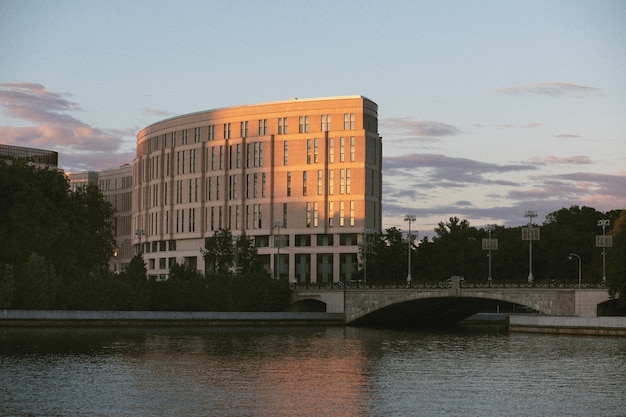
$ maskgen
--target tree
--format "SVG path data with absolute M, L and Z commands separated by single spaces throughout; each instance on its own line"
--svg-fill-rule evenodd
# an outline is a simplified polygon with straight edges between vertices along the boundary
M 41 254 L 32 253 L 23 268 L 20 278 L 18 282 L 19 296 L 17 303 L 17 307 L 23 309 L 50 309 L 54 304 L 58 288 L 58 283 L 54 269 Z
M 613 297 L 618 297 L 618 308 L 626 309 L 626 210 L 622 210 L 620 215 L 614 223 L 611 232 L 613 242 L 613 246 L 609 252 L 611 256 L 607 258 L 607 283 L 609 287 L 609 294 Z
M 0 309 L 8 309 L 12 307 L 15 285 L 15 280 L 14 275 L 13 266 L 9 264 L 0 264 Z
M 261 270 L 261 264 L 258 255 L 258 249 L 255 244 L 254 240 L 250 238 L 244 233 L 236 242 L 237 264 L 237 271 L 241 274 L 248 274 L 252 272 Z
M 403 242 L 401 229 L 393 227 L 385 230 L 385 233 L 372 236 L 370 251 L 367 255 L 367 281 L 371 283 L 401 283 L 406 282 L 407 272 L 407 245 Z M 363 263 L 363 253 L 361 253 L 361 263 Z
M 229 229 L 221 229 L 221 228 L 214 232 L 214 236 L 206 239 L 205 246 L 202 252 L 205 262 L 210 272 L 216 272 L 222 274 L 228 274 L 233 264 L 234 255 L 232 234 Z

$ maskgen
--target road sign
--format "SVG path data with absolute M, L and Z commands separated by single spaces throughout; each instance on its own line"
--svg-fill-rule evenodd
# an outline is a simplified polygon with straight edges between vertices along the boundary
M 608 235 L 597 235 L 596 238 L 596 247 L 612 247 L 612 236 Z
M 482 249 L 485 250 L 498 250 L 498 239 L 491 239 L 483 238 L 482 241 Z
M 522 240 L 540 240 L 540 230 L 538 227 L 526 226 L 527 227 L 522 227 Z

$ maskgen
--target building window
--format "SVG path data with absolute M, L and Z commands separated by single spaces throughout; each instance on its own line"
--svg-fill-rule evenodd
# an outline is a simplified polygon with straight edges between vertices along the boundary
M 345 156 L 345 139 L 346 138 L 342 137 L 340 139 L 340 162 L 344 162 Z
M 353 136 L 351 137 L 350 138 L 350 161 L 353 162 L 355 161 L 355 137 Z
M 355 203 L 354 201 L 350 201 L 350 226 L 354 226 L 355 224 Z
M 318 234 L 317 237 L 317 246 L 334 246 L 334 242 L 333 235 L 331 234 Z
M 345 171 L 346 170 L 342 169 L 340 171 L 340 194 L 344 194 L 345 192 Z
M 194 130 L 194 143 L 199 143 L 201 140 L 201 129 L 200 127 L 196 127 Z
M 295 244 L 293 244 L 297 247 L 306 247 L 311 246 L 311 236 L 310 234 L 306 234 L 304 235 L 295 235 Z
M 266 173 L 262 173 L 262 178 L 261 194 L 263 198 L 266 197 Z
M 317 227 L 318 226 L 319 216 L 318 206 L 318 202 L 314 202 L 313 205 L 313 227 Z
M 330 131 L 331 129 L 331 115 L 321 115 L 321 131 L 323 132 Z
M 344 114 L 344 130 L 354 130 L 355 117 L 355 113 L 350 113 L 348 114 Z
M 259 174 L 255 173 L 253 175 L 253 198 L 257 198 L 258 196 L 258 175 Z
M 236 168 L 240 168 L 241 166 L 241 144 L 237 144 L 236 147 Z
M 329 227 L 333 227 L 334 225 L 334 214 L 335 216 L 334 209 L 334 202 L 330 201 L 329 203 L 328 210 L 328 225 Z
M 322 170 L 318 170 L 317 175 L 317 191 L 318 195 L 322 195 L 323 187 L 322 174 Z
M 346 169 L 346 194 L 350 194 L 351 192 L 351 171 L 350 169 Z
M 240 136 L 241 138 L 245 138 L 248 137 L 248 121 L 243 121 L 241 122 L 240 123 Z
M 311 152 L 312 154 L 311 145 L 311 139 L 307 139 L 307 164 L 311 164 Z
M 184 145 L 188 144 L 188 129 L 184 129 L 182 132 L 182 144 Z
M 307 202 L 306 205 L 306 227 L 311 227 L 311 219 L 312 215 L 311 210 L 311 203 Z
M 209 125 L 208 128 L 208 140 L 214 140 L 216 139 L 215 134 L 215 125 Z
M 284 151 L 283 162 L 285 166 L 288 165 L 288 141 L 284 141 L 283 150 Z
M 282 118 L 278 118 L 278 133 L 279 135 L 288 133 L 288 122 L 286 117 Z
M 259 120 L 258 121 L 258 134 L 259 136 L 266 135 L 267 133 L 267 119 L 261 119 Z
M 314 140 L 314 163 L 318 163 L 319 161 L 319 141 L 316 137 Z
M 230 139 L 231 135 L 231 123 L 224 123 L 224 134 L 223 138 L 226 139 Z
M 282 222 L 282 227 L 285 228 L 286 228 L 288 223 L 287 220 L 288 220 L 287 215 L 288 217 L 287 203 L 283 203 L 283 207 Z
M 224 147 L 225 146 L 221 145 L 219 147 L 219 169 L 221 170 L 223 169 L 224 153 Z
M 344 226 L 344 219 L 345 221 L 344 214 L 344 201 L 340 202 L 339 215 L 339 226 L 342 227 Z
M 299 119 L 299 133 L 308 133 L 309 129 L 309 116 L 300 116 Z
M 287 172 L 287 179 L 286 184 L 287 190 L 286 188 L 287 196 L 291 196 L 291 181 L 292 175 L 291 177 L 291 172 Z
M 309 172 L 305 171 L 303 173 L 303 186 L 302 195 L 305 196 L 307 195 L 308 181 L 308 173 Z

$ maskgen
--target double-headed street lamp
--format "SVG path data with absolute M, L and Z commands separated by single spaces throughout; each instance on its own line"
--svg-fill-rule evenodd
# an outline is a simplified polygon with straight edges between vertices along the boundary
M 578 259 L 578 287 L 579 291 L 578 298 L 578 315 L 580 315 L 580 300 L 581 296 L 580 292 L 581 288 L 581 268 L 582 264 L 580 256 L 574 253 L 569 253 L 569 258 L 571 261 L 572 257 L 577 257 Z
M 606 285 L 606 248 L 612 246 L 612 236 L 606 236 L 606 228 L 610 223 L 610 219 L 601 219 L 603 220 L 598 220 L 597 225 L 602 227 L 603 232 L 601 237 L 599 236 L 596 237 L 596 247 L 602 247 L 603 267 L 603 272 L 602 283 Z
M 410 288 L 412 279 L 411 274 L 411 246 L 412 241 L 411 230 L 411 223 L 417 220 L 415 215 L 406 214 L 404 218 L 404 221 L 408 221 L 409 225 L 408 240 L 408 265 L 407 284 Z
M 532 267 L 532 240 L 539 240 L 539 229 L 532 226 L 532 219 L 537 216 L 537 212 L 529 210 L 525 213 L 525 217 L 529 217 L 529 222 L 527 227 L 522 229 L 523 240 L 529 240 L 529 268 L 528 283 L 531 284 L 533 283 Z

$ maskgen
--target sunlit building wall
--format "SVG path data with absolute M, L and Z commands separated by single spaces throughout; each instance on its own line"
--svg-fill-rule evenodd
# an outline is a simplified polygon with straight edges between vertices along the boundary
M 173 263 L 186 264 L 202 272 L 206 271 L 201 252 L 207 239 L 221 228 L 230 230 L 235 238 L 244 234 L 254 239 L 266 270 L 274 276 L 300 282 L 334 282 L 356 280 L 359 261 L 359 247 L 365 231 L 375 232 L 381 229 L 382 145 L 378 130 L 377 105 L 369 99 L 359 96 L 310 99 L 298 99 L 255 105 L 247 105 L 211 110 L 170 118 L 148 126 L 137 134 L 137 153 L 133 165 L 133 241 L 136 253 L 143 252 L 150 277 L 166 278 Z

